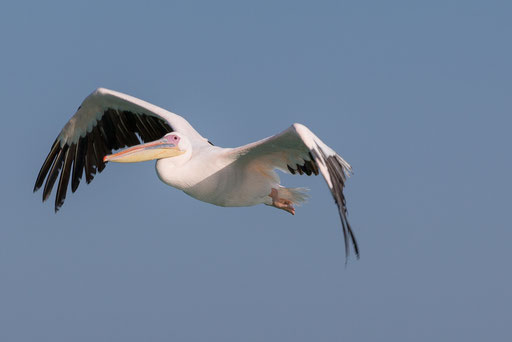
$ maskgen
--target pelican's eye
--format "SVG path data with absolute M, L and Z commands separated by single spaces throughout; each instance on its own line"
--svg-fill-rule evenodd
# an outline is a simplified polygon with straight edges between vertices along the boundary
M 180 137 L 176 136 L 178 135 L 173 134 L 165 137 L 167 141 L 169 141 L 171 143 L 178 144 L 180 140 Z

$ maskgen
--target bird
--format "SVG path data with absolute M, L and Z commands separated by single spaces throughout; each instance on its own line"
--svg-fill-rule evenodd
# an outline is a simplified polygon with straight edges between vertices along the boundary
M 359 259 L 359 247 L 347 216 L 346 200 L 343 191 L 347 177 L 352 174 L 352 168 L 345 160 L 304 125 L 295 123 L 280 133 L 240 147 L 224 148 L 215 145 L 196 131 L 186 119 L 155 105 L 126 94 L 104 88 L 97 88 L 83 100 L 77 111 L 65 125 L 55 140 L 37 176 L 34 187 L 34 193 L 44 185 L 42 196 L 43 203 L 49 198 L 58 178 L 54 210 L 58 211 L 64 203 L 69 185 L 74 194 L 84 174 L 87 185 L 111 162 L 128 163 L 156 160 L 156 173 L 161 181 L 201 201 L 224 207 L 238 207 L 265 204 L 295 215 L 295 206 L 305 202 L 308 196 L 306 188 L 291 188 L 282 186 L 276 170 L 289 174 L 322 175 L 333 197 L 339 213 L 344 239 L 346 258 L 350 253 L 349 240 L 355 255 Z

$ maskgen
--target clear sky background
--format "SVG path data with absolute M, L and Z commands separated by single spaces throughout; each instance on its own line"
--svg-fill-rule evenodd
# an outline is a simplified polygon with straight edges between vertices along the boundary
M 4 2 L 0 12 L 0 73 L 1 120 L 0 341 L 24 341 L 474 341 L 511 339 L 512 307 L 511 151 L 512 7 L 509 1 L 317 1 L 103 2 Z M 56 216 L 52 202 L 41 204 L 41 192 L 32 195 L 33 183 L 55 137 L 86 95 L 100 86 L 127 93 L 185 116 L 197 130 L 218 146 L 238 146 L 280 132 L 294 122 L 304 123 L 353 165 L 355 173 L 346 186 L 349 216 L 361 247 L 361 260 L 350 259 L 346 267 L 339 218 L 331 196 L 321 177 L 282 176 L 284 184 L 310 187 L 312 199 L 292 216 L 269 207 L 221 208 L 200 202 L 158 181 L 153 162 L 127 165 L 112 164 L 87 187 L 84 182 Z

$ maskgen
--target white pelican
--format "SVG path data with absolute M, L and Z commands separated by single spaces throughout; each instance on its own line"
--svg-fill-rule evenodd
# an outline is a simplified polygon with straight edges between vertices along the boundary
M 346 177 L 351 171 L 350 165 L 306 127 L 296 123 L 281 133 L 247 145 L 235 148 L 223 148 L 215 146 L 202 136 L 182 117 L 149 103 L 122 93 L 102 88 L 98 88 L 84 100 L 77 111 L 60 132 L 40 170 L 35 183 L 34 192 L 38 190 L 46 180 L 43 192 L 43 201 L 47 200 L 58 177 L 59 179 L 55 201 L 56 213 L 64 202 L 70 177 L 72 193 L 75 193 L 84 172 L 86 181 L 90 183 L 96 173 L 103 171 L 107 162 L 138 162 L 156 159 L 156 172 L 161 181 L 180 190 L 199 200 L 220 206 L 250 206 L 262 203 L 295 214 L 294 205 L 305 201 L 305 188 L 287 188 L 280 185 L 280 180 L 275 169 L 294 174 L 322 174 L 337 204 L 345 240 L 345 250 L 348 257 L 350 239 L 355 253 L 359 257 L 357 242 L 347 219 L 347 211 L 343 189 Z M 130 147 L 117 153 L 111 152 L 124 147 Z

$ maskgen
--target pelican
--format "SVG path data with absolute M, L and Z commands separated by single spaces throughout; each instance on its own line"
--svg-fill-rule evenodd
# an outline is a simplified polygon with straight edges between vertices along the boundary
M 346 178 L 351 172 L 351 166 L 304 125 L 296 123 L 279 134 L 237 148 L 222 148 L 214 145 L 195 130 L 183 117 L 139 99 L 113 90 L 99 88 L 84 99 L 77 111 L 65 125 L 55 140 L 38 174 L 34 188 L 35 193 L 45 182 L 42 196 L 43 202 L 49 198 L 55 183 L 59 177 L 55 200 L 55 213 L 64 204 L 70 179 L 73 194 L 77 189 L 84 173 L 87 185 L 93 180 L 95 174 L 102 172 L 108 162 L 129 163 L 156 160 L 156 172 L 161 181 L 186 193 L 196 199 L 219 206 L 249 206 L 264 204 L 295 214 L 295 206 L 305 201 L 307 197 L 305 188 L 288 188 L 281 185 L 276 169 L 286 173 L 313 175 L 322 174 L 331 192 L 339 212 L 345 244 L 345 254 L 349 256 L 349 239 L 358 258 L 359 249 L 353 232 L 347 218 L 346 201 L 343 192 Z

